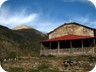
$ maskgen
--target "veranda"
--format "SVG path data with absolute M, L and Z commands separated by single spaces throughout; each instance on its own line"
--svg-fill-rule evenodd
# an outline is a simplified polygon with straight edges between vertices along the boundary
M 96 53 L 96 41 L 95 37 L 91 37 L 89 38 L 77 39 L 63 40 L 49 40 L 41 42 L 41 46 L 40 55 L 95 55 Z

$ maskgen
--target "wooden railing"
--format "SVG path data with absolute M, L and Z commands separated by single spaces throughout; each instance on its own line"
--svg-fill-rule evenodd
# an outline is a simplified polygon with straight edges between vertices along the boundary
M 49 54 L 54 55 L 68 55 L 72 54 L 70 55 L 83 54 L 94 54 L 94 47 L 85 47 L 83 48 L 71 48 L 57 49 L 44 49 L 40 50 L 40 55 L 51 55 Z

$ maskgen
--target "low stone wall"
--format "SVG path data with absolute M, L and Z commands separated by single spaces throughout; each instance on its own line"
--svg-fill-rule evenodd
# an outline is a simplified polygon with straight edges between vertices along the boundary
M 85 48 L 73 48 L 59 49 L 46 49 L 40 50 L 40 55 L 94 55 L 95 51 L 94 53 L 94 47 L 89 47 Z

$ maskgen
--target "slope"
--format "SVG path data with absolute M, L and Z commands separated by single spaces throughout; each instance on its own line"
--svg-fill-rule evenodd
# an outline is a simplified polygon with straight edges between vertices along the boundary
M 32 56 L 38 56 L 39 55 L 40 47 L 39 41 L 40 41 L 47 38 L 47 35 L 40 32 L 35 29 L 31 28 L 25 28 L 27 29 L 23 28 L 25 29 L 21 28 L 23 29 L 12 30 L 7 28 L 8 27 L 0 26 L 0 59 L 2 59 L 10 56 L 10 55 L 13 51 L 16 55 L 17 56 L 27 56 L 29 54 Z

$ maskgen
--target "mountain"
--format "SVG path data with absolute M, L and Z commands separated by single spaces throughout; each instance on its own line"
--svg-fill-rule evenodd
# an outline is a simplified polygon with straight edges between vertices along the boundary
M 22 25 L 20 26 L 15 27 L 12 29 L 10 29 L 6 27 L 2 26 L 0 26 L 0 57 L 1 59 L 6 57 L 10 56 L 11 53 L 15 53 L 17 57 L 18 56 L 24 56 L 30 54 L 32 56 L 38 56 L 39 55 L 40 47 L 40 43 L 38 43 L 42 40 L 47 39 L 47 35 L 35 29 L 30 27 L 31 26 Z
M 34 36 L 36 37 L 37 36 L 41 35 L 42 37 L 45 37 L 47 35 L 31 27 L 26 25 L 17 26 L 12 29 L 20 33 L 20 34 L 23 34 L 23 35 L 28 37 L 28 35 L 30 36 L 31 35 L 33 37 Z M 24 35 L 25 34 L 27 33 L 28 35 Z M 31 33 L 31 34 L 30 34 Z
M 24 29 L 32 29 L 32 27 L 25 25 L 19 25 L 21 26 L 17 26 L 13 28 L 13 30 L 17 30 Z

